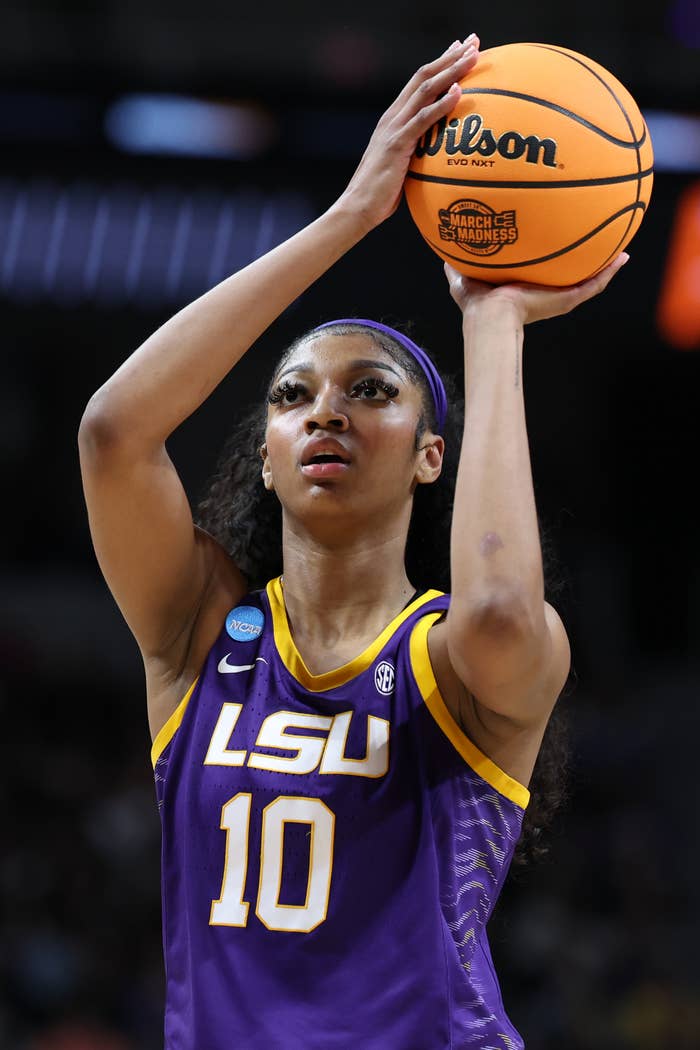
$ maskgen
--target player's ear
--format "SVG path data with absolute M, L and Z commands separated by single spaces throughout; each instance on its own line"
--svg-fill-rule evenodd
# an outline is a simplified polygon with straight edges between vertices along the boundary
M 436 481 L 441 472 L 445 446 L 443 438 L 428 431 L 422 436 L 418 454 L 418 461 L 416 471 L 416 483 L 421 484 L 428 484 Z
M 262 475 L 263 484 L 268 491 L 274 491 L 274 484 L 272 478 L 272 474 L 270 462 L 267 450 L 267 446 L 264 441 L 259 450 L 263 462 Z

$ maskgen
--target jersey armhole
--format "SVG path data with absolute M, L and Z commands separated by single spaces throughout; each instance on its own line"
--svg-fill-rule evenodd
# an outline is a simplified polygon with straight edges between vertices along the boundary
M 470 768 L 488 784 L 523 810 L 527 807 L 530 797 L 529 790 L 502 770 L 469 739 L 452 716 L 440 693 L 430 659 L 428 647 L 428 631 L 444 614 L 440 611 L 425 616 L 418 621 L 411 632 L 409 649 L 411 668 L 422 699 L 435 722 Z
M 176 708 L 156 735 L 151 748 L 151 761 L 154 768 L 165 749 L 171 741 L 182 722 L 186 709 L 193 692 L 199 680 L 199 674 Z

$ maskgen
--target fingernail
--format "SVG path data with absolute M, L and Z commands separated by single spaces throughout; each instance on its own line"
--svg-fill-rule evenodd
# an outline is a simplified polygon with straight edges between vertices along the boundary
M 474 57 L 476 54 L 476 49 L 474 46 L 470 46 L 464 51 L 459 60 L 465 60 Z
M 465 39 L 464 44 L 465 46 L 469 46 L 468 45 L 476 40 L 476 34 L 472 33 Z
M 449 52 L 454 50 L 462 46 L 461 41 L 459 40 L 455 40 L 449 47 L 447 50 Z

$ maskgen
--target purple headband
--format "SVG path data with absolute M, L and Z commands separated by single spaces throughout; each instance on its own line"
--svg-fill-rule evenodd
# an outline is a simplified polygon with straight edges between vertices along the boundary
M 354 325 L 376 329 L 388 335 L 404 347 L 419 365 L 427 380 L 431 393 L 435 409 L 437 432 L 441 433 L 445 424 L 447 413 L 447 399 L 445 389 L 441 378 L 428 354 L 404 334 L 388 326 L 372 320 L 357 318 L 345 318 L 325 322 L 312 330 L 316 332 L 328 327 L 342 325 Z

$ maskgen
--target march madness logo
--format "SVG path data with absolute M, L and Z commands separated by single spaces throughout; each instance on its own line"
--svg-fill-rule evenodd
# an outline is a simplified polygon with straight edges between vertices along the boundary
M 450 204 L 448 208 L 438 210 L 440 240 L 454 244 L 468 254 L 479 256 L 487 256 L 495 254 L 505 246 L 514 244 L 518 238 L 515 210 L 505 210 L 499 213 L 481 202 L 471 199 L 461 199 Z

